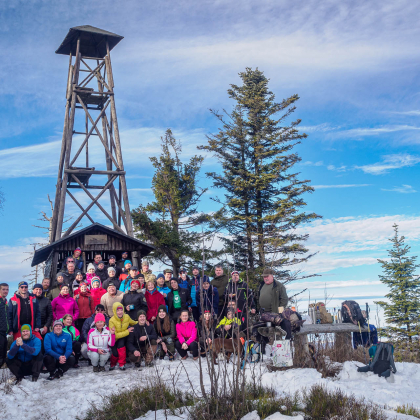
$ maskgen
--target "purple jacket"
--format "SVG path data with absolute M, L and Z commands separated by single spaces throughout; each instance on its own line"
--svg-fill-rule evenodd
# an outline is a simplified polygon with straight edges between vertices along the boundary
M 73 324 L 76 319 L 78 319 L 79 313 L 78 306 L 74 298 L 69 295 L 63 296 L 61 294 L 52 301 L 53 320 L 61 319 L 64 315 L 69 314 L 73 316 Z

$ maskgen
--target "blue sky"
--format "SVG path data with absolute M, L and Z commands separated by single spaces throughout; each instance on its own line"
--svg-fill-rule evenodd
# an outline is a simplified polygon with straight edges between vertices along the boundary
M 131 207 L 151 200 L 150 183 L 153 172 L 148 157 L 159 154 L 160 137 L 169 126 L 183 143 L 185 159 L 196 153 L 196 146 L 205 142 L 205 134 L 216 132 L 218 125 L 208 109 L 230 109 L 233 105 L 226 93 L 230 83 L 239 83 L 238 73 L 248 66 L 264 71 L 278 100 L 296 93 L 300 96 L 294 118 L 302 119 L 301 128 L 309 138 L 297 148 L 303 160 L 297 169 L 316 187 L 315 193 L 307 197 L 308 207 L 325 218 L 308 228 L 310 250 L 320 252 L 303 270 L 323 275 L 311 281 L 311 298 L 324 295 L 324 282 L 336 301 L 353 296 L 372 301 L 387 290 L 377 282 L 380 268 L 375 259 L 385 257 L 394 222 L 398 223 L 414 253 L 419 252 L 420 218 L 418 198 L 420 107 L 419 54 L 420 30 L 417 23 L 420 5 L 409 1 L 278 2 L 270 1 L 126 1 L 122 3 L 105 1 L 76 2 L 29 1 L 1 2 L 0 99 L 1 125 L 0 136 L 0 185 L 7 199 L 1 217 L 0 254 L 1 280 L 19 281 L 29 267 L 21 262 L 30 243 L 40 236 L 40 230 L 33 227 L 41 210 L 47 210 L 46 194 L 53 196 L 64 115 L 67 57 L 54 54 L 70 27 L 89 24 L 123 35 L 124 39 L 112 53 L 117 108 Z M 213 156 L 206 156 L 202 177 L 203 186 L 208 184 L 204 171 L 219 169 Z M 200 206 L 204 212 L 215 209 L 209 197 L 220 192 L 211 189 Z

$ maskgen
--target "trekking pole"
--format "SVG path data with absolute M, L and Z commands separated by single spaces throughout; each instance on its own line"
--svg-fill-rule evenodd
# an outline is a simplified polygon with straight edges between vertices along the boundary
M 369 315 L 370 309 L 368 304 L 366 301 L 366 309 L 367 319 L 368 331 L 369 345 L 371 345 L 372 344 L 371 339 L 370 329 L 369 320 L 370 316 Z
M 367 364 L 367 362 L 365 350 L 363 343 L 363 339 L 361 329 L 360 323 L 358 320 L 358 323 L 360 335 L 362 342 L 363 351 L 365 362 L 366 366 Z

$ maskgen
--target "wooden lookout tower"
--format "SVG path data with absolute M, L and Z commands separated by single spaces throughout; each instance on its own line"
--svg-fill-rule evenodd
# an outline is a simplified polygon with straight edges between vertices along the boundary
M 48 258 L 52 267 L 51 275 L 53 279 L 60 256 L 65 256 L 66 247 L 71 248 L 73 235 L 80 236 L 72 232 L 84 218 L 88 220 L 97 227 L 91 208 L 99 209 L 111 224 L 120 241 L 122 248 L 130 246 L 133 251 L 132 259 L 138 263 L 141 256 L 147 255 L 153 248 L 135 239 L 130 211 L 117 117 L 114 90 L 114 83 L 110 52 L 124 37 L 92 26 L 86 25 L 71 28 L 55 53 L 69 56 L 65 116 L 53 214 L 51 226 L 50 245 L 36 251 L 32 265 L 36 265 Z M 67 195 L 76 204 L 79 214 L 71 220 L 72 224 L 63 232 Z M 92 150 L 95 146 L 95 158 L 98 163 L 98 144 L 102 151 L 99 156 L 103 157 L 103 161 L 99 168 L 92 166 Z M 101 243 L 100 249 L 113 251 L 111 244 Z M 80 237 L 76 242 L 80 245 L 87 243 L 87 238 Z M 77 190 L 85 192 L 85 200 L 81 200 L 79 195 L 75 194 Z M 109 195 L 110 206 L 103 206 L 103 199 Z M 87 251 L 91 251 L 95 248 L 90 242 Z M 108 237 L 115 239 L 115 235 L 109 233 Z M 127 236 L 128 243 L 122 239 Z

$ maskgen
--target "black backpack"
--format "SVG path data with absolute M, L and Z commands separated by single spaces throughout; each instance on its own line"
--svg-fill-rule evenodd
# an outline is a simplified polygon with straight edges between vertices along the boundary
M 366 321 L 362 314 L 362 312 L 358 303 L 352 300 L 348 300 L 342 303 L 342 311 L 341 309 L 343 323 L 352 323 L 355 325 L 360 325 L 361 328 L 365 325 Z
M 379 343 L 376 348 L 376 352 L 370 365 L 369 364 L 369 369 L 379 376 L 388 369 L 394 373 L 396 373 L 396 367 L 394 362 L 393 353 L 393 348 L 392 344 L 388 343 Z

